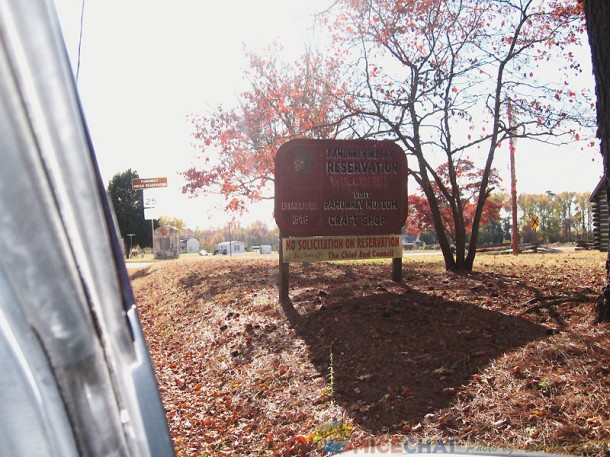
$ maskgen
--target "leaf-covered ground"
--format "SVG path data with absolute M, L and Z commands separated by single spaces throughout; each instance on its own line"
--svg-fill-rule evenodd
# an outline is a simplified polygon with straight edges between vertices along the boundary
M 279 305 L 277 259 L 207 258 L 161 262 L 132 273 L 132 281 L 178 456 L 323 455 L 341 449 L 386 443 L 415 446 L 425 442 L 505 447 L 591 455 L 610 455 L 610 326 L 592 324 L 592 306 L 603 282 L 604 254 L 591 252 L 510 256 L 479 255 L 475 273 L 463 276 L 443 271 L 440 257 L 405 257 L 402 283 L 391 282 L 390 262 L 291 264 L 290 305 Z

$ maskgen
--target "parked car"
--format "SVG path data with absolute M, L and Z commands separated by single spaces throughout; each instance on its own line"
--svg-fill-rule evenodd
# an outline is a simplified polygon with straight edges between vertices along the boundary
M 141 328 L 111 208 L 105 192 L 81 109 L 59 26 L 50 0 L 0 0 L 0 198 L 1 229 L 0 244 L 0 409 L 0 455 L 25 457 L 56 456 L 119 456 L 138 457 L 174 455 L 164 411 Z

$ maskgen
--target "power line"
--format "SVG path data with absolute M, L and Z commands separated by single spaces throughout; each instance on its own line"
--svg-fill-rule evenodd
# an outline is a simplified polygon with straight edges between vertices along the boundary
M 75 78 L 77 83 L 78 83 L 79 76 L 81 63 L 81 52 L 83 37 L 84 20 L 85 6 L 85 0 L 82 0 L 81 7 L 80 25 L 79 36 L 77 55 L 77 66 Z

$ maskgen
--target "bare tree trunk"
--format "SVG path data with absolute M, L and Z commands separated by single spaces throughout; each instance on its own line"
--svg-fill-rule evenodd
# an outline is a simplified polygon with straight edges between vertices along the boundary
M 610 24 L 610 2 L 606 0 L 585 0 L 584 5 L 587 27 L 592 56 L 593 71 L 596 84 L 597 106 L 597 120 L 598 128 L 597 135 L 601 142 L 601 151 L 604 161 L 604 178 L 606 182 L 606 198 L 610 203 L 610 188 L 609 184 L 610 170 L 610 159 L 609 154 L 610 140 L 610 47 L 607 43 L 607 28 Z M 606 266 L 607 275 L 606 284 L 601 295 L 598 299 L 596 309 L 598 322 L 610 322 L 610 249 Z

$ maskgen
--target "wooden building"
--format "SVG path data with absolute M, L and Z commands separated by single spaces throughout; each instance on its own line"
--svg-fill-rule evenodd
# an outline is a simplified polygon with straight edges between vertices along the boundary
M 595 189 L 592 193 L 589 199 L 592 207 L 593 215 L 594 236 L 595 248 L 604 252 L 608 251 L 609 229 L 610 228 L 609 221 L 608 206 L 607 204 L 605 179 L 602 178 Z

